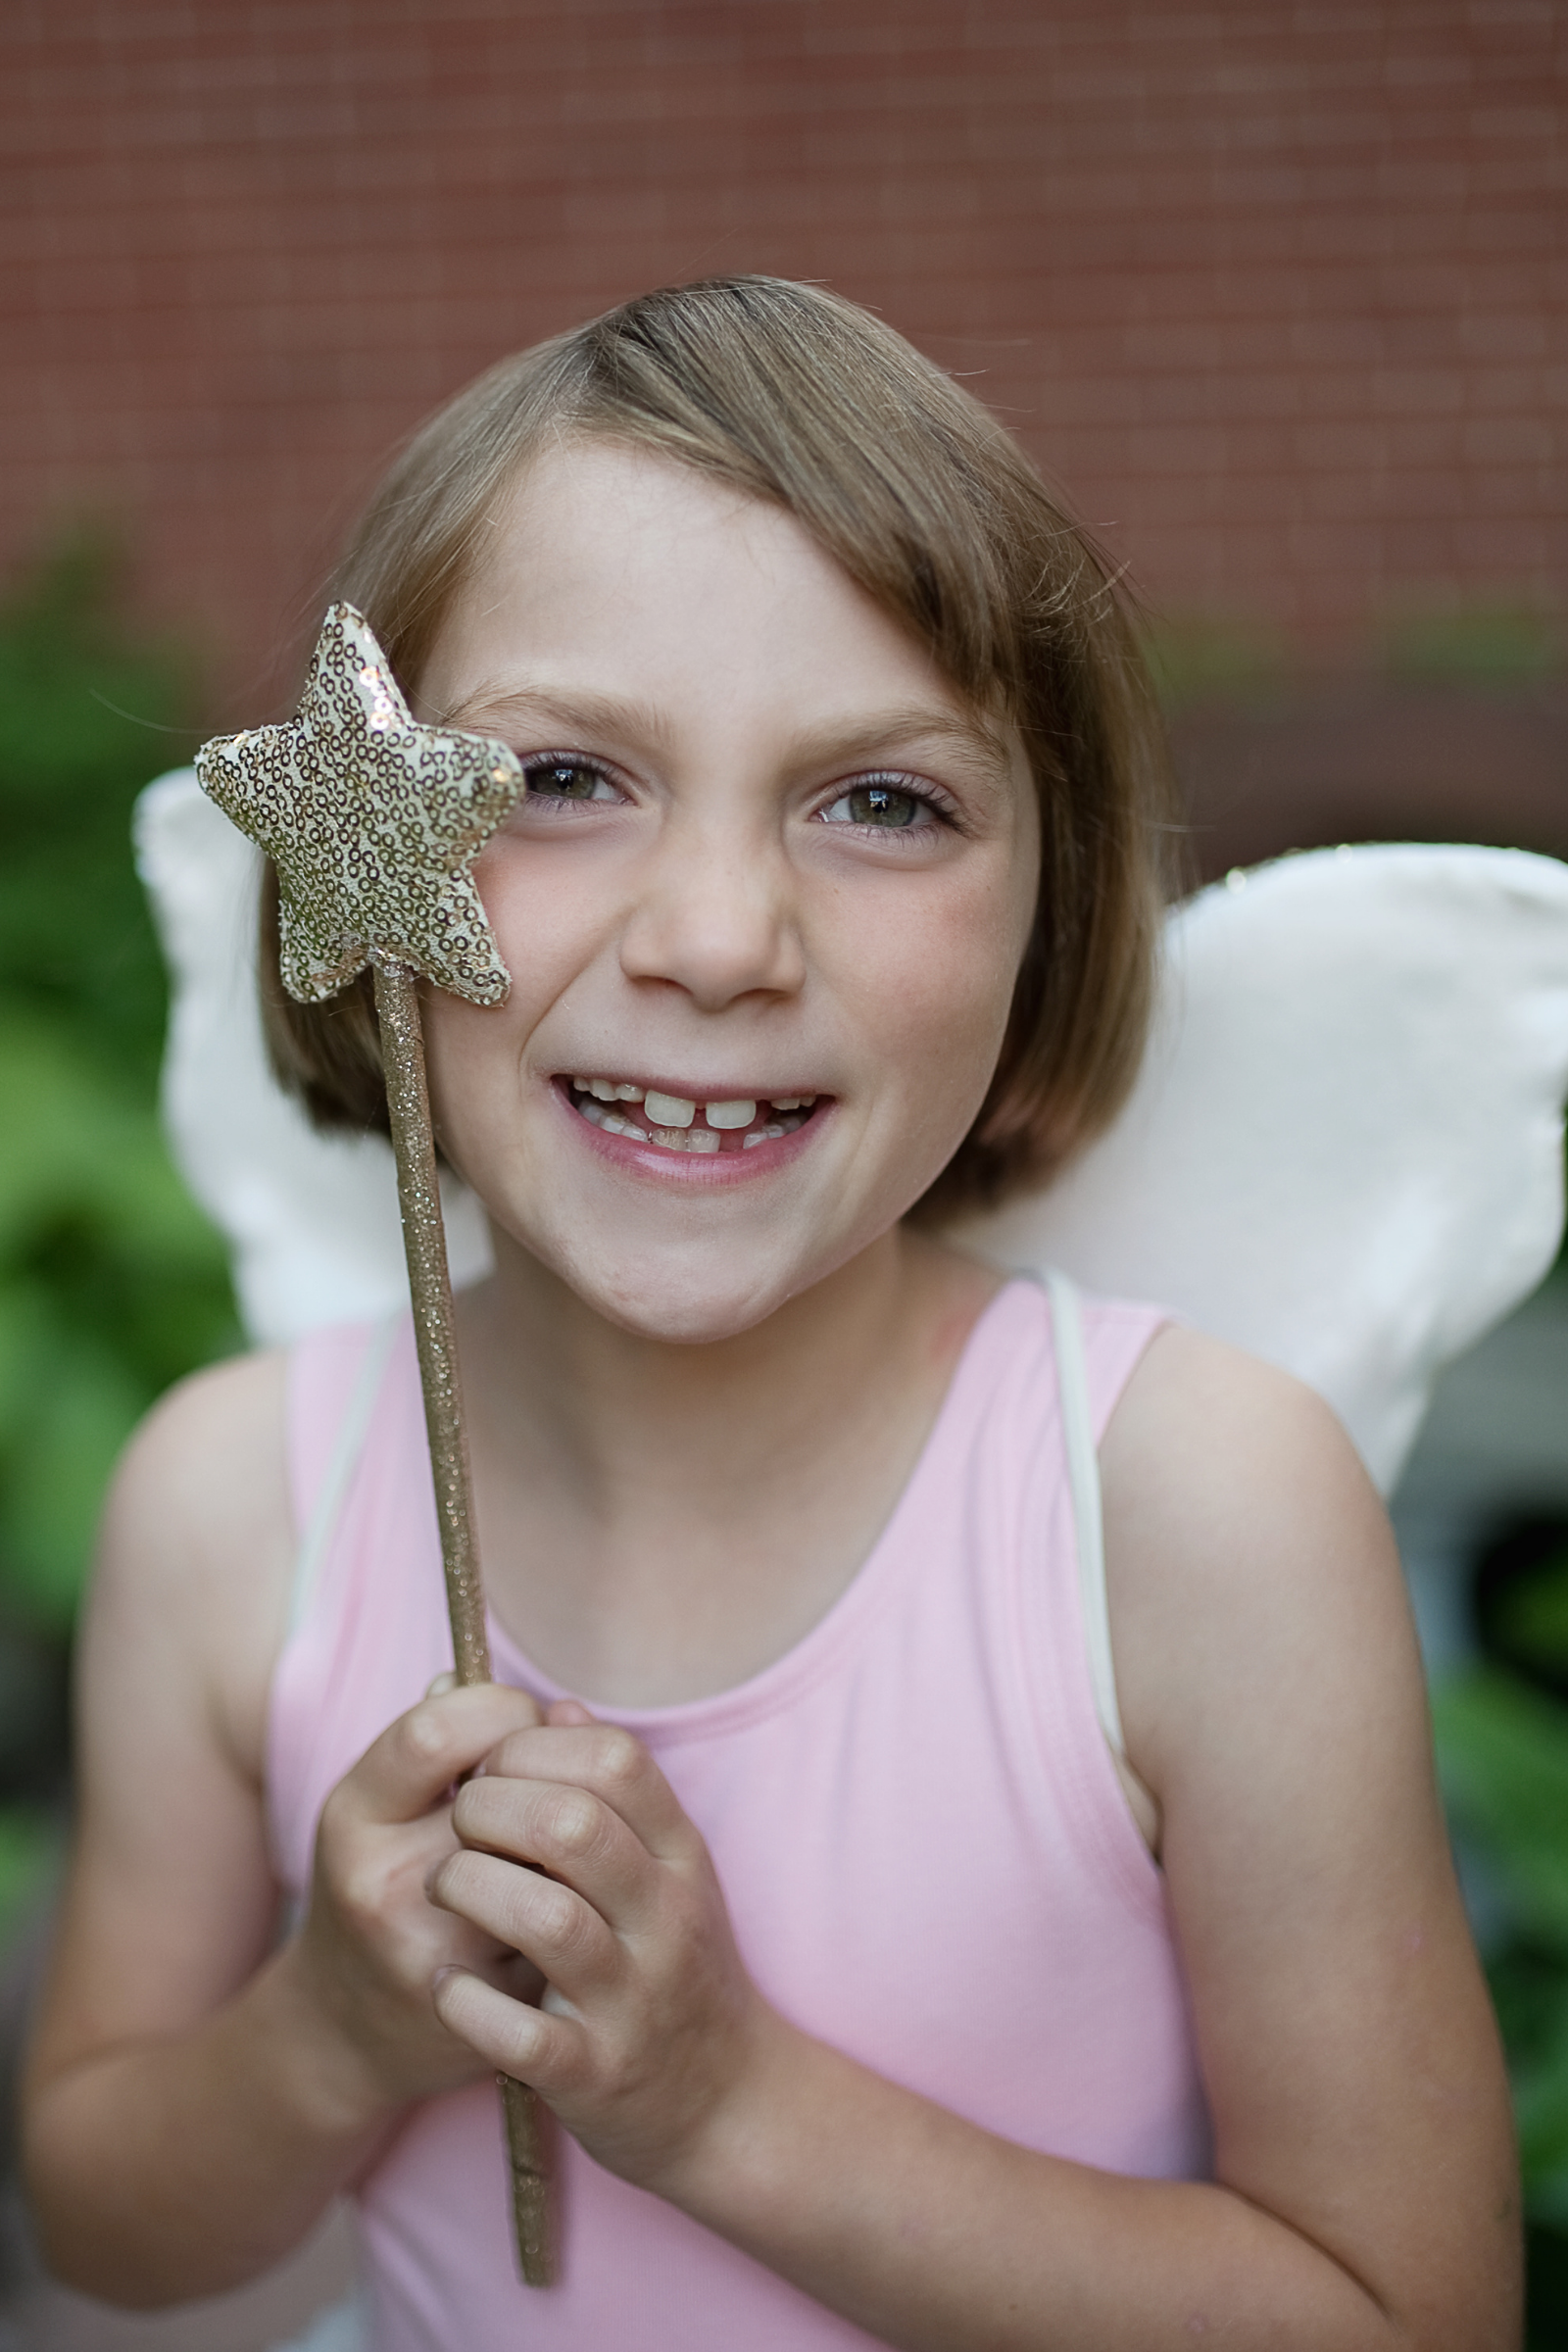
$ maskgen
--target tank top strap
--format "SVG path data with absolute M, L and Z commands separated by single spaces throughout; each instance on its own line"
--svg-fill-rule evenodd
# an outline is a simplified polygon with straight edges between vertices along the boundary
M 266 1782 L 272 1850 L 281 1885 L 299 1895 L 308 1885 L 318 1813 L 327 1791 L 381 1732 L 416 1699 L 451 1656 L 439 1654 L 445 1624 L 438 1568 L 432 1593 L 426 1556 L 432 1539 L 439 1557 L 411 1319 L 407 1309 L 384 1322 L 322 1328 L 306 1335 L 289 1350 L 286 1455 L 297 1544 L 289 1623 L 274 1665 L 269 1700 Z
M 1101 1479 L 1093 1427 L 1091 1396 L 1080 1297 L 1076 1285 L 1060 1271 L 1051 1270 L 1044 1277 L 1051 1303 L 1063 1446 L 1070 1500 L 1086 1649 L 1097 1713 L 1111 1753 L 1124 1761 L 1126 1752 L 1115 1681 L 1106 1586 Z
M 336 1418 L 326 1418 L 326 1428 L 331 1428 L 331 1449 L 314 1481 L 313 1465 L 306 1455 L 306 1433 L 298 1433 L 294 1446 L 294 1494 L 299 1541 L 289 1597 L 286 1640 L 299 1631 L 315 1595 L 315 1588 L 343 1511 L 343 1500 L 364 1449 L 403 1312 L 397 1312 L 372 1325 L 346 1399 L 338 1394 Z M 313 1484 L 316 1493 L 306 1499 L 307 1484 Z

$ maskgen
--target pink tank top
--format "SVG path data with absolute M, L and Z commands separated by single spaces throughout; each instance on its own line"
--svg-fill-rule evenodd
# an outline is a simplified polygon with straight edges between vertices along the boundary
M 907 1487 L 866 1561 L 837 1603 L 792 1650 L 737 1690 L 670 1708 L 597 1708 L 646 1740 L 711 1849 L 748 1967 L 780 2013 L 857 2060 L 1019 2144 L 1129 2175 L 1192 2178 L 1206 2168 L 1206 2122 L 1162 1881 L 1132 1821 L 1096 1712 L 1089 1669 L 1048 1300 L 1032 1284 L 1003 1290 L 978 1321 Z M 416 2108 L 360 2193 L 376 2352 L 829 2352 L 875 2341 L 650 2194 L 616 2180 L 559 2134 L 563 2278 L 549 2291 L 522 2287 L 513 2270 L 496 2091 L 490 2080 Z M 325 1795 L 376 1736 L 452 1663 L 411 1326 L 398 1329 L 360 1451 L 273 1682 L 269 1796 L 278 1870 L 296 1896 L 307 1889 L 316 1823 Z M 294 1351 L 290 1417 L 295 1504 L 309 1524 L 372 1334 L 342 1329 L 315 1335 Z M 1161 1316 L 1144 1307 L 1085 1300 L 1084 1331 L 1095 1438 Z M 492 1623 L 497 1677 L 552 1696 L 563 1694 Z

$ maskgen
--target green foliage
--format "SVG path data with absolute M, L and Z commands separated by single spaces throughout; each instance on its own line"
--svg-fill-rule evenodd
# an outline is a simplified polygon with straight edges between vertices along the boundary
M 171 1380 L 238 1341 L 222 1250 L 173 1175 L 158 1127 L 154 1094 L 165 1008 L 163 969 L 129 851 L 133 796 L 154 772 L 188 754 L 195 736 L 177 723 L 189 692 L 172 659 L 130 642 L 114 616 L 112 561 L 101 544 L 79 540 L 35 574 L 0 614 L 0 1621 L 63 1631 L 72 1620 L 110 1466 L 135 1421 Z
M 1568 2344 L 1568 1707 L 1514 1674 L 1486 1664 L 1450 1682 L 1434 1699 L 1439 1756 L 1451 1818 L 1470 1849 L 1489 1871 L 1505 1904 L 1508 1928 L 1489 1957 L 1489 1975 L 1509 2060 L 1530 2232 L 1530 2347 L 1536 2352 Z M 1561 1661 L 1562 1589 L 1568 1582 L 1568 1564 L 1559 1559 L 1522 1584 L 1510 1619 L 1510 1638 L 1521 1651 L 1534 1631 L 1545 1656 Z
M 1412 607 L 1387 614 L 1364 648 L 1365 673 L 1415 686 L 1455 686 L 1511 691 L 1562 676 L 1568 657 L 1568 624 L 1563 614 L 1521 600 L 1503 600 L 1443 609 Z M 1310 662 L 1275 626 L 1243 614 L 1193 611 L 1156 614 L 1145 629 L 1144 648 L 1160 701 L 1171 715 L 1209 704 L 1241 710 L 1298 697 L 1313 687 Z
M 0 874 L 0 993 L 61 1016 L 71 1031 L 125 1076 L 150 1082 L 156 1069 L 165 1008 L 161 962 L 128 850 L 129 813 L 136 793 L 151 776 L 191 757 L 198 737 L 189 721 L 190 682 L 172 652 L 130 642 L 116 618 L 114 550 L 103 538 L 83 534 L 35 570 L 0 610 L 0 825 L 6 848 Z
M 135 1421 L 171 1380 L 236 1343 L 221 1244 L 190 1204 L 169 1162 L 152 1106 L 142 1090 L 116 1085 L 71 1023 L 0 1001 L 0 1096 L 9 1109 L 0 1153 L 0 1602 L 28 1619 L 62 1627 L 71 1621 L 109 1471 Z
M 4 1949 L 35 1905 L 41 1890 L 59 1862 L 62 1839 L 58 1818 L 35 1806 L 0 1806 L 0 1950 Z
M 1182 615 L 1161 615 L 1152 622 L 1145 634 L 1144 648 L 1159 700 L 1169 713 L 1206 703 L 1247 704 L 1272 699 L 1289 681 L 1291 665 L 1285 645 L 1276 631 L 1244 620 L 1195 612 Z
M 1523 605 L 1478 605 L 1446 612 L 1410 612 L 1395 619 L 1387 630 L 1387 664 L 1395 676 L 1418 683 L 1458 683 L 1482 687 L 1514 688 L 1561 673 L 1565 646 L 1560 621 L 1541 610 Z
M 1490 1631 L 1491 1645 L 1506 1657 L 1520 1659 L 1537 1679 L 1545 1678 L 1559 1689 L 1568 1684 L 1568 1552 L 1567 1548 L 1554 1551 L 1528 1575 L 1514 1580 L 1494 1603 Z

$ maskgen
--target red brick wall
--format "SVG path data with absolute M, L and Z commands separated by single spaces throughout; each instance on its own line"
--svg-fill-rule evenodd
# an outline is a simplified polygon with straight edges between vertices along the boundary
M 1387 0 L 1387 5 L 1094 0 L 7 0 L 0 26 L 0 561 L 15 561 L 65 514 L 94 503 L 128 520 L 149 605 L 207 630 L 250 714 L 278 636 L 300 629 L 339 532 L 388 450 L 423 412 L 491 358 L 660 278 L 745 267 L 823 278 L 877 307 L 999 407 L 1157 601 L 1264 622 L 1330 656 L 1355 651 L 1388 609 L 1412 598 L 1561 599 L 1568 576 L 1568 281 L 1563 245 L 1568 12 L 1551 0 Z

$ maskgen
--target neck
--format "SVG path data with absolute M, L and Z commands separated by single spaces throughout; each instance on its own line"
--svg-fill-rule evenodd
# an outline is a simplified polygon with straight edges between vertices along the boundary
M 743 1678 L 804 1632 L 855 1573 L 908 1475 L 974 1319 L 996 1285 L 984 1270 L 898 1228 L 753 1330 L 707 1345 L 673 1345 L 614 1328 L 505 1235 L 498 1236 L 496 1275 L 460 1301 L 459 1317 L 487 1581 L 504 1621 L 547 1670 L 585 1695 L 636 1704 L 688 1696 Z
M 928 1290 L 933 1250 L 897 1228 L 752 1330 L 708 1344 L 670 1343 L 625 1331 L 608 1322 L 506 1235 L 497 1235 L 495 1277 L 463 1301 L 464 1342 L 489 1424 L 507 1423 L 512 1443 L 549 1457 L 553 1482 L 569 1481 L 582 1504 L 597 1513 L 623 1488 L 691 1496 L 692 1486 L 750 1489 L 785 1456 L 807 1455 L 886 1382 L 886 1367 L 907 1341 L 915 1293 Z

